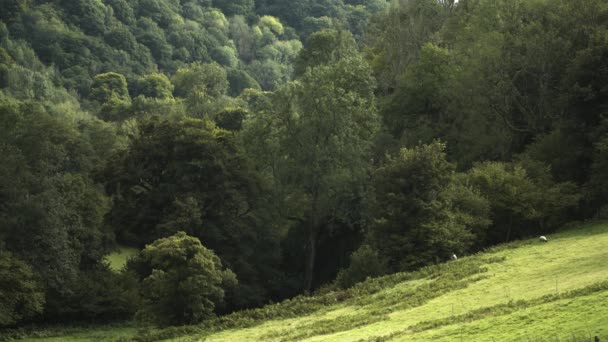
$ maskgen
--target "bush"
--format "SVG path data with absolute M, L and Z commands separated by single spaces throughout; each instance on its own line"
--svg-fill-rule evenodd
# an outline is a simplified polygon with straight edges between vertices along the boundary
M 351 262 L 348 268 L 339 272 L 335 282 L 340 288 L 348 288 L 359 282 L 363 281 L 369 277 L 376 277 L 388 273 L 388 267 L 386 261 L 379 256 L 377 252 L 367 245 L 363 245 L 351 255 Z

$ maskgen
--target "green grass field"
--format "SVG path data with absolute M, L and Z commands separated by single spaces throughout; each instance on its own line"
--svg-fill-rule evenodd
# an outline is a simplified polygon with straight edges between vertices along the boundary
M 110 264 L 110 268 L 116 271 L 121 270 L 126 264 L 128 258 L 134 256 L 139 252 L 136 248 L 126 247 L 119 247 L 119 249 L 113 253 L 112 253 L 104 259 Z
M 316 298 L 303 298 L 244 313 L 237 314 L 200 327 L 165 330 L 149 336 L 152 340 L 172 337 L 175 341 L 435 341 L 593 341 L 592 336 L 599 336 L 602 341 L 608 341 L 608 224 L 597 223 L 580 226 L 575 229 L 548 236 L 549 242 L 544 244 L 533 239 L 496 247 L 488 251 L 409 274 L 402 273 L 372 280 L 347 291 L 326 294 Z M 133 334 L 135 330 L 126 328 L 121 331 L 107 330 L 84 331 L 53 339 L 34 339 L 31 341 L 92 341 Z
M 291 340 L 324 341 L 389 340 L 400 341 L 492 341 L 563 340 L 599 335 L 608 338 L 608 286 L 604 282 L 608 281 L 608 224 L 595 224 L 548 236 L 550 242 L 545 244 L 532 240 L 518 242 L 505 246 L 500 246 L 487 253 L 460 259 L 446 265 L 464 263 L 476 259 L 505 258 L 502 262 L 489 263 L 483 266 L 488 271 L 468 277 L 466 287 L 452 290 L 416 306 L 401 307 L 402 301 L 419 288 L 427 285 L 428 279 L 402 283 L 374 294 L 377 299 L 362 303 L 338 304 L 310 315 L 283 320 L 268 321 L 250 328 L 224 331 L 208 336 L 208 341 L 274 341 Z M 568 291 L 586 288 L 599 284 L 596 290 L 588 289 L 569 295 Z M 430 329 L 422 329 L 421 322 L 429 322 Z M 549 295 L 553 298 L 541 298 Z M 509 302 L 513 308 L 508 309 Z

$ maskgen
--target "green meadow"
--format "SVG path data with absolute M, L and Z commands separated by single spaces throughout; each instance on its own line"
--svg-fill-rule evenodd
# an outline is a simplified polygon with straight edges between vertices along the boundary
M 117 251 L 109 255 L 104 260 L 109 263 L 111 269 L 116 271 L 120 271 L 126 264 L 129 257 L 135 256 L 138 252 L 137 248 L 125 247 L 119 247 Z
M 430 277 L 401 283 L 386 288 L 361 301 L 357 297 L 311 314 L 286 320 L 271 320 L 251 328 L 227 330 L 208 336 L 207 341 L 273 341 L 294 340 L 317 341 L 459 341 L 586 340 L 590 336 L 608 336 L 608 224 L 590 224 L 581 229 L 567 231 L 549 236 L 549 243 L 542 243 L 534 239 L 500 246 L 485 253 L 467 257 L 445 264 L 435 278 Z M 418 302 L 409 303 L 409 298 L 442 282 L 442 278 L 450 279 L 439 290 Z M 478 266 L 478 273 L 472 272 L 462 279 L 454 275 L 462 265 L 474 265 L 469 271 Z

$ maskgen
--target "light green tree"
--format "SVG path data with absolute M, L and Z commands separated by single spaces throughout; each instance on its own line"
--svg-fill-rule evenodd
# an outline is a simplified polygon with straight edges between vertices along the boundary
M 90 98 L 103 104 L 107 102 L 114 97 L 121 101 L 129 101 L 130 99 L 127 87 L 126 79 L 123 75 L 113 72 L 109 72 L 107 73 L 99 74 L 94 77 L 93 84 L 91 85 Z
M 175 86 L 174 92 L 175 96 L 185 98 L 194 92 L 201 91 L 207 95 L 213 97 L 218 97 L 226 94 L 228 88 L 227 71 L 217 63 L 207 64 L 195 63 L 184 68 L 180 68 L 172 78 L 172 82 Z
M 164 100 L 169 100 L 174 98 L 172 93 L 174 88 L 167 76 L 161 73 L 154 73 L 145 76 L 139 79 L 137 85 L 138 94 L 150 98 L 154 98 Z

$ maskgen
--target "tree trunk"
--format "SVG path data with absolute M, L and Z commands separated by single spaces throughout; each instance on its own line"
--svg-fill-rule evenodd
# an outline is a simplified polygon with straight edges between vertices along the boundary
M 313 280 L 314 270 L 316 259 L 317 246 L 316 245 L 317 241 L 318 229 L 314 221 L 316 220 L 311 220 L 311 225 L 309 228 L 309 241 L 308 241 L 310 249 L 308 255 L 305 272 L 305 289 L 310 293 L 312 290 L 312 284 Z
M 509 222 L 507 232 L 506 238 L 505 242 L 509 242 L 510 240 L 512 228 L 513 222 L 513 216 L 512 213 L 509 217 Z
M 305 273 L 305 290 L 310 293 L 312 290 L 312 285 L 313 281 L 315 264 L 316 260 L 318 229 L 319 229 L 318 208 L 318 192 L 313 192 L 309 222 L 308 237 L 309 241 L 308 242 L 310 248 L 306 264 Z

